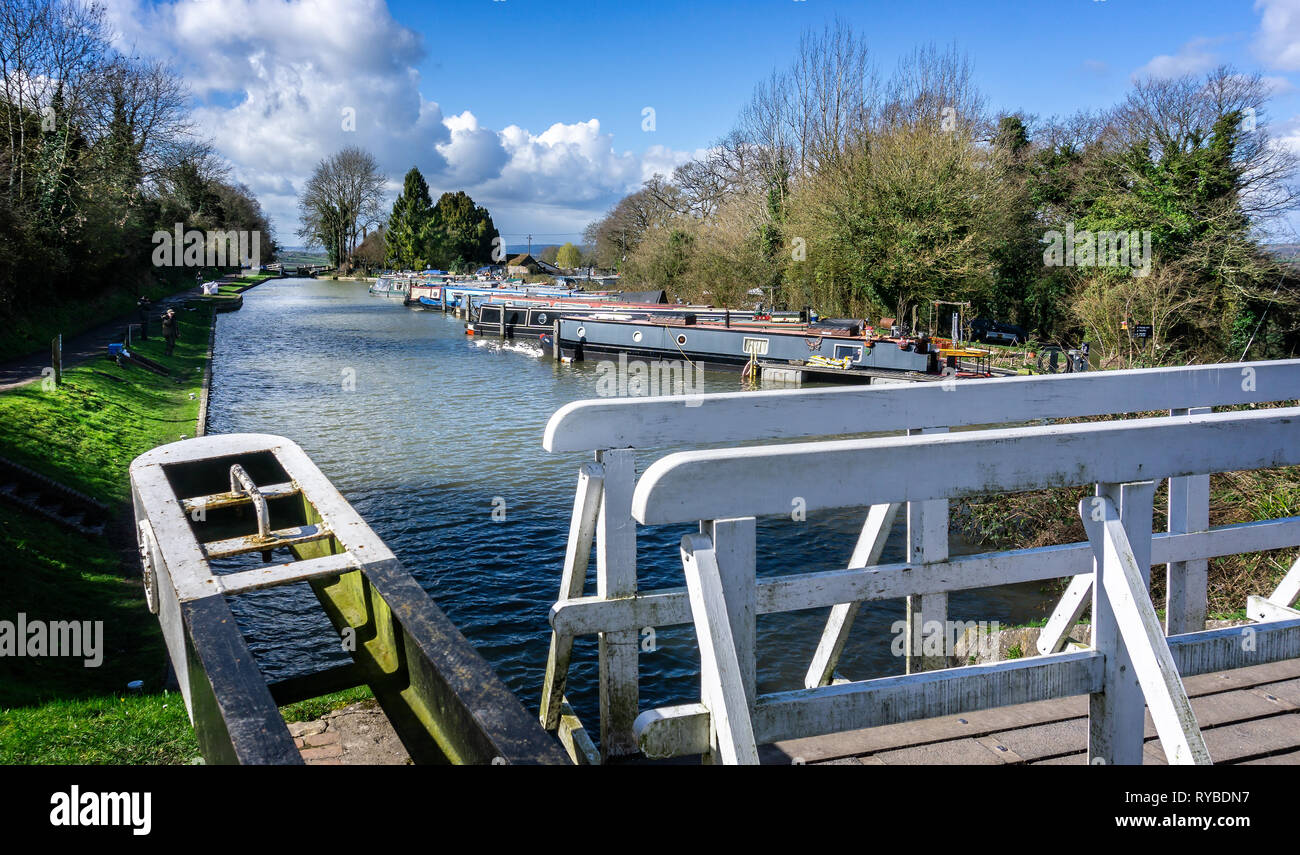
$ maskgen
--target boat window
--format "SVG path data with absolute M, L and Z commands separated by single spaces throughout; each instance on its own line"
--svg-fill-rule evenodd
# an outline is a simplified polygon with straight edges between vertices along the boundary
M 769 340 L 765 338 L 747 337 L 743 337 L 743 352 L 755 355 L 766 355 L 768 351 Z
M 862 347 L 853 345 L 835 345 L 833 355 L 835 359 L 841 359 L 846 356 L 851 357 L 853 362 L 860 362 L 862 357 Z
M 676 338 L 677 345 L 685 345 L 687 342 L 687 336 L 683 334 L 679 334 Z
M 480 322 L 490 322 L 494 323 L 500 321 L 500 309 L 495 307 L 483 307 L 480 311 L 479 318 Z
M 546 324 L 548 321 L 548 315 L 544 312 L 543 312 L 536 315 L 536 324 Z
M 634 342 L 640 342 L 643 336 L 641 332 L 638 330 L 633 332 L 632 338 Z
M 576 335 L 580 338 L 584 337 L 586 332 L 584 326 L 579 326 L 576 331 Z

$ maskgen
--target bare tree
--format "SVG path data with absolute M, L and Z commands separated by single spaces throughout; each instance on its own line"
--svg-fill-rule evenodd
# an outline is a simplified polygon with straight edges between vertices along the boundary
M 357 147 L 347 147 L 320 162 L 307 182 L 299 199 L 301 227 L 297 233 L 311 245 L 318 245 L 326 249 L 333 264 L 341 266 L 354 254 L 363 236 L 382 222 L 382 204 L 386 179 L 372 154 Z
M 8 183 L 12 201 L 25 197 L 32 135 L 42 133 L 57 124 L 67 130 L 78 125 L 91 104 L 94 81 L 111 49 L 104 9 L 99 3 L 70 2 L 66 0 L 7 0 L 0 4 L 0 107 L 6 133 Z

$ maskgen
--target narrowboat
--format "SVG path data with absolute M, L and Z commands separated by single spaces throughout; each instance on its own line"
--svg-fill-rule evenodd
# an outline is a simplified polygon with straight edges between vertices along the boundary
M 756 360 L 837 370 L 933 373 L 940 371 L 937 350 L 928 339 L 878 337 L 859 319 L 824 319 L 808 324 L 734 324 L 703 323 L 689 315 L 682 318 L 613 319 L 562 317 L 559 322 L 559 343 L 561 356 L 578 360 L 606 358 L 624 353 L 630 358 L 650 360 L 689 360 L 707 369 L 742 370 Z
M 502 314 L 505 318 L 505 338 L 549 338 L 553 333 L 553 323 L 561 317 L 590 318 L 609 320 L 656 319 L 682 319 L 692 315 L 698 322 L 718 323 L 725 327 L 736 323 L 769 325 L 802 323 L 808 320 L 808 312 L 769 312 L 761 310 L 737 310 L 707 306 L 609 301 L 589 301 L 582 298 L 539 300 L 505 298 L 488 300 L 479 305 L 466 327 L 466 335 L 502 336 Z

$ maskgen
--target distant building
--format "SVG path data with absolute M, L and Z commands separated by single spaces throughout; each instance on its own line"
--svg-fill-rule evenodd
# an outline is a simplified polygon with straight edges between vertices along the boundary
M 541 268 L 539 263 L 534 257 L 529 254 L 523 254 L 509 260 L 507 266 L 507 276 L 522 276 L 538 273 Z

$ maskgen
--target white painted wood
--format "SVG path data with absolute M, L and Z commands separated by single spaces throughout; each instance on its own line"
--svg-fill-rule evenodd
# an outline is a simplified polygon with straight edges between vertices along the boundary
M 1246 609 L 1247 617 L 1252 620 L 1264 622 L 1300 618 L 1300 610 L 1275 603 L 1268 599 L 1252 595 L 1248 596 Z
M 727 596 L 711 540 L 706 535 L 687 535 L 682 540 L 681 553 L 702 662 L 710 663 L 706 671 L 709 681 L 702 701 L 710 711 L 711 731 L 710 751 L 716 750 L 718 758 L 726 765 L 758 765 L 758 757 L 750 713 L 751 696 L 746 693 L 744 678 L 728 609 Z
M 709 538 L 721 580 L 728 619 L 736 648 L 742 683 L 747 697 L 753 699 L 756 695 L 756 526 L 754 517 L 728 520 L 705 521 L 701 525 L 701 533 Z
M 948 618 L 948 593 L 944 591 L 925 594 L 915 594 L 907 596 L 905 604 L 905 673 L 910 673 L 947 668 L 946 655 L 925 655 L 922 645 L 927 635 L 933 637 L 935 633 L 926 631 L 934 624 L 945 625 Z M 948 499 L 931 499 L 924 501 L 912 501 L 907 504 L 908 562 L 913 566 L 944 562 L 949 558 L 948 526 Z M 948 432 L 946 428 L 908 429 L 908 437 Z M 940 638 L 947 638 L 942 629 L 938 634 Z
M 1291 659 L 1300 658 L 1300 618 L 1205 631 L 1169 637 L 1167 641 L 1174 661 L 1182 677 L 1187 677 Z
M 1111 483 L 1223 471 L 1282 467 L 1300 463 L 1300 407 L 1254 411 L 954 433 L 931 436 L 818 442 L 674 453 L 651 464 L 637 484 L 632 515 L 644 525 L 726 517 L 787 514 L 794 496 L 805 499 L 807 511 L 1066 486 L 1094 478 Z
M 1106 484 L 1101 521 L 1089 511 L 1092 504 L 1087 498 L 1080 503 L 1082 519 L 1101 566 L 1098 577 L 1122 640 L 1123 651 L 1134 672 L 1170 765 L 1210 765 L 1211 759 L 1149 596 L 1149 547 L 1144 550 L 1142 541 L 1150 536 L 1149 496 L 1154 494 L 1154 482 L 1124 486 L 1121 492 Z M 1130 509 L 1123 521 L 1111 497 L 1119 493 Z M 1141 755 L 1141 707 L 1137 715 L 1138 763 Z M 1144 507 L 1148 512 L 1145 528 L 1137 518 Z M 1104 691 L 1112 691 L 1109 683 Z
M 1115 562 L 1106 563 L 1102 542 L 1092 543 L 1094 555 L 1094 576 L 1092 614 L 1092 647 L 1104 656 L 1103 689 L 1090 695 L 1088 756 L 1090 763 L 1110 765 L 1142 765 L 1144 697 L 1130 653 L 1124 642 L 1119 622 L 1104 580 L 1105 573 L 1123 571 Z M 1144 568 L 1143 589 L 1148 584 L 1150 563 L 1151 519 L 1154 481 L 1125 484 L 1098 484 L 1096 496 L 1079 503 L 1087 524 L 1095 514 L 1105 519 L 1108 513 L 1120 519 L 1144 555 L 1137 555 L 1136 562 Z
M 652 759 L 660 759 L 706 753 L 711 749 L 711 728 L 709 710 L 701 702 L 648 709 L 641 713 L 636 720 L 634 730 L 639 747 L 644 755 Z
M 1202 559 L 1183 562 L 1174 562 L 1166 564 L 1166 634 L 1173 635 L 1205 629 L 1208 582 L 1208 562 Z M 1168 483 L 1167 531 L 1172 532 L 1200 531 L 1209 528 L 1209 474 L 1170 478 Z M 1211 412 L 1210 407 L 1172 408 L 1171 416 L 1198 415 Z
M 861 604 L 855 601 L 846 603 L 838 603 L 833 606 L 805 677 L 805 686 L 809 688 L 831 684 L 840 657 Z M 874 505 L 870 508 L 849 562 L 850 567 L 863 567 L 877 564 L 884 549 L 902 504 L 891 503 L 886 505 Z
M 753 731 L 758 744 L 978 711 L 994 707 L 1087 694 L 1101 686 L 1102 657 L 1091 650 L 854 682 L 764 695 L 754 704 Z M 649 756 L 662 757 L 700 753 L 708 749 L 709 711 L 696 703 L 648 710 L 638 719 L 637 733 L 642 750 Z
M 629 513 L 635 480 L 635 453 L 631 448 L 597 451 L 597 461 L 603 464 L 605 474 L 603 496 L 597 523 L 597 593 L 604 598 L 628 597 L 636 593 L 636 526 Z M 636 630 L 600 633 L 599 653 L 601 726 L 601 750 L 603 758 L 634 753 L 636 749 L 632 729 L 639 707 L 638 669 L 639 635 Z
M 1295 604 L 1300 597 L 1300 559 L 1297 559 L 1292 565 L 1283 579 L 1268 598 L 1271 601 L 1280 605 L 1289 606 Z
M 1093 583 L 1093 574 L 1080 574 L 1072 579 L 1040 634 L 1036 644 L 1040 654 L 1056 653 L 1064 648 L 1070 633 L 1084 611 L 1090 603 L 1090 595 Z
M 599 463 L 586 463 L 580 466 L 562 573 L 558 600 L 562 601 L 582 597 L 603 491 L 604 469 Z M 552 632 L 542 692 L 539 719 L 546 730 L 554 730 L 559 726 L 561 713 L 560 709 L 565 689 L 574 640 L 573 636 Z
M 624 447 L 648 448 L 676 445 L 870 433 L 925 427 L 996 424 L 1042 419 L 1300 399 L 1300 359 L 1236 364 L 1079 373 L 1066 375 L 966 380 L 948 388 L 936 383 L 861 386 L 848 389 L 780 390 L 647 398 L 604 399 L 569 403 L 555 412 L 547 424 L 542 446 L 552 452 Z
M 759 614 L 828 607 L 838 603 L 902 598 L 911 594 L 962 590 L 1083 575 L 1091 579 L 1092 551 L 1088 542 L 956 557 L 940 564 L 914 567 L 906 563 L 828 571 L 806 572 L 758 580 L 755 605 Z M 632 598 L 608 600 L 593 596 L 554 604 L 549 620 L 557 632 L 573 635 L 691 623 L 689 601 L 684 587 L 642 592 Z M 1216 527 L 1208 532 L 1183 535 L 1155 534 L 1152 543 L 1152 563 L 1300 546 L 1300 517 Z
M 293 561 L 217 576 L 222 592 L 227 595 L 233 595 L 303 581 L 336 575 L 361 568 L 361 562 L 349 553 L 341 553 L 300 561 Z

